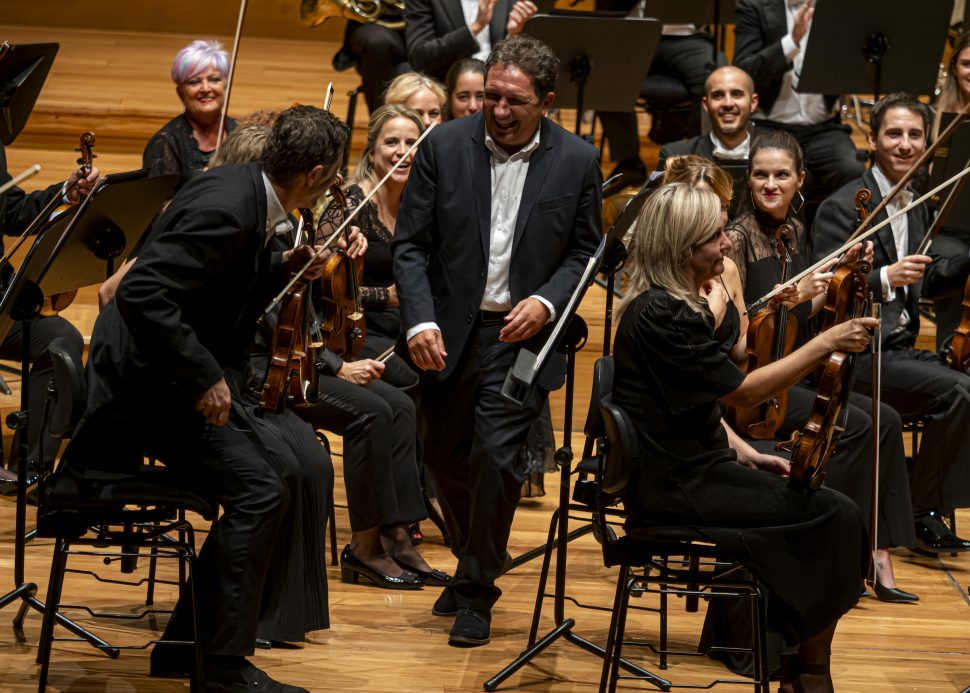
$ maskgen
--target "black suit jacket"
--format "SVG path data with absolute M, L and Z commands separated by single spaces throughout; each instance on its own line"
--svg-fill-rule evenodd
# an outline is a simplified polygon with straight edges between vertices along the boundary
M 781 39 L 788 33 L 785 4 L 785 0 L 738 0 L 736 6 L 735 50 L 732 63 L 748 73 L 754 81 L 759 98 L 759 109 L 767 117 L 778 97 L 784 74 L 793 67 L 782 51 Z M 831 108 L 836 96 L 826 96 L 826 105 Z
M 465 20 L 460 0 L 408 0 L 405 7 L 405 36 L 408 60 L 414 70 L 431 75 L 443 80 L 452 64 L 479 51 L 479 45 L 471 33 Z M 511 6 L 515 0 L 497 0 L 489 27 L 490 42 L 493 46 L 505 36 Z
M 485 287 L 489 254 L 491 207 L 490 153 L 484 144 L 485 124 L 481 114 L 446 123 L 432 131 L 415 156 L 398 216 L 393 246 L 395 280 L 400 300 L 404 332 L 419 323 L 434 322 L 440 327 L 448 356 L 444 371 L 425 376 L 442 380 L 451 373 L 469 338 L 477 318 Z M 533 294 L 545 298 L 560 316 L 587 262 L 596 249 L 601 233 L 601 175 L 594 148 L 545 118 L 541 122 L 540 144 L 532 154 L 515 225 L 509 279 L 512 306 Z M 562 384 L 564 361 L 545 368 L 539 382 L 548 390 Z
M 663 172 L 667 159 L 674 156 L 695 155 L 714 160 L 714 145 L 709 134 L 701 134 L 688 139 L 669 143 L 661 147 L 656 172 Z M 769 129 L 750 121 L 751 137 L 752 144 L 756 137 Z
M 844 244 L 858 225 L 857 212 L 854 206 L 854 196 L 859 189 L 864 187 L 871 191 L 872 197 L 868 206 L 870 211 L 883 200 L 872 171 L 867 169 L 862 177 L 842 187 L 822 203 L 814 220 L 812 235 L 815 259 L 819 260 Z M 882 331 L 884 343 L 891 338 L 893 344 L 906 343 L 911 346 L 919 332 L 919 314 L 918 305 L 922 282 L 909 286 L 907 291 L 900 287 L 895 290 L 896 299 L 883 305 L 883 325 L 887 328 Z M 870 292 L 879 299 L 883 296 L 880 269 L 899 260 L 897 253 L 891 225 L 887 225 L 872 238 L 874 250 L 873 268 L 868 277 Z M 926 206 L 922 205 L 907 213 L 908 229 L 908 254 L 914 253 L 926 232 L 929 219 Z M 892 335 L 892 326 L 897 324 L 904 307 L 911 318 L 904 335 Z M 873 221 L 873 226 L 889 218 L 884 209 Z
M 146 396 L 188 403 L 222 378 L 225 367 L 243 365 L 265 297 L 283 280 L 278 267 L 271 267 L 272 253 L 264 245 L 267 208 L 265 188 L 258 164 L 220 166 L 187 183 L 160 217 L 139 256 L 119 286 L 115 298 L 98 317 L 92 338 L 90 360 L 95 375 L 89 411 L 106 399 Z

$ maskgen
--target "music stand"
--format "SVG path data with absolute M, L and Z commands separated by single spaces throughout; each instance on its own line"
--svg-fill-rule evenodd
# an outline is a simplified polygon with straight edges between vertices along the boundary
M 828 94 L 861 93 L 873 92 L 875 102 L 884 93 L 906 91 L 920 96 L 931 93 L 937 77 L 942 45 L 947 35 L 953 2 L 931 2 L 921 4 L 918 12 L 913 12 L 910 0 L 817 0 L 812 25 L 796 90 L 801 93 Z
M 604 349 L 608 354 L 612 317 L 613 280 L 616 272 L 622 267 L 625 251 L 622 240 L 632 226 L 651 190 L 643 190 L 629 201 L 588 262 L 577 286 L 538 354 L 521 348 L 503 386 L 502 396 L 512 402 L 522 405 L 554 349 L 565 352 L 567 357 L 563 443 L 554 455 L 560 470 L 560 494 L 557 516 L 556 563 L 554 605 L 555 628 L 537 640 L 538 615 L 544 592 L 544 582 L 539 586 L 536 609 L 527 649 L 498 673 L 482 684 L 486 691 L 493 691 L 510 676 L 538 655 L 557 639 L 562 638 L 597 656 L 605 657 L 605 650 L 573 632 L 576 620 L 565 617 L 566 546 L 570 540 L 591 531 L 592 527 L 582 528 L 570 534 L 568 530 L 571 467 L 574 455 L 571 448 L 575 354 L 585 343 L 588 332 L 586 322 L 575 313 L 596 274 L 601 271 L 609 275 Z M 624 660 L 621 666 L 641 677 L 652 680 L 660 689 L 668 690 L 669 682 L 638 666 Z
M 713 61 L 717 65 L 718 52 L 723 44 L 723 30 L 726 25 L 734 22 L 736 0 L 643 0 L 642 16 L 655 18 L 666 24 L 681 24 L 690 23 L 698 26 L 711 25 L 714 40 Z
M 36 598 L 37 585 L 25 581 L 25 553 L 28 459 L 27 440 L 31 320 L 37 315 L 43 303 L 44 296 L 98 283 L 111 274 L 114 259 L 121 257 L 134 246 L 176 184 L 177 176 L 171 175 L 148 179 L 146 170 L 104 177 L 74 211 L 68 211 L 40 233 L 11 282 L 0 303 L 0 341 L 5 338 L 15 319 L 23 323 L 20 410 L 7 416 L 8 426 L 20 433 L 16 450 L 18 465 L 14 574 L 14 589 L 0 598 L 0 609 L 19 599 L 22 603 L 13 623 L 15 630 L 22 639 L 23 620 L 29 607 L 43 613 L 46 605 Z M 113 658 L 118 658 L 119 650 L 58 612 L 56 622 Z
M 12 46 L 0 62 L 0 140 L 5 145 L 11 144 L 24 127 L 47 77 L 59 48 L 57 42 L 46 44 L 29 44 Z
M 928 187 L 933 188 L 962 170 L 967 161 L 970 160 L 970 121 L 964 121 L 952 134 L 948 143 L 937 148 L 934 154 L 932 167 Z M 950 210 L 945 222 L 946 227 L 959 229 L 970 233 L 970 188 L 964 186 Z M 941 117 L 941 131 L 947 127 L 958 114 L 944 112 Z M 931 199 L 932 203 L 939 208 L 946 194 L 938 194 Z
M 661 24 L 657 20 L 620 17 L 605 17 L 592 13 L 567 12 L 562 14 L 536 15 L 526 23 L 524 31 L 549 45 L 562 62 L 555 88 L 557 107 L 577 109 L 575 133 L 580 134 L 583 112 L 587 110 L 625 112 L 633 110 L 660 38 Z
M 729 220 L 734 219 L 738 214 L 741 202 L 747 197 L 748 193 L 747 175 L 749 163 L 748 159 L 722 159 L 714 158 L 713 161 L 732 178 L 732 200 L 728 210 L 728 216 Z

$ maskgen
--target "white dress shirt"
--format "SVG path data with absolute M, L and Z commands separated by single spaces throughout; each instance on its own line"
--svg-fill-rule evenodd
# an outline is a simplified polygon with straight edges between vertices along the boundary
M 829 120 L 833 113 L 825 107 L 824 95 L 799 93 L 795 91 L 802 68 L 805 51 L 811 31 L 811 24 L 800 45 L 796 45 L 792 36 L 795 18 L 803 0 L 787 0 L 786 7 L 787 34 L 781 39 L 782 49 L 788 61 L 793 63 L 793 68 L 785 73 L 778 96 L 767 116 L 768 120 L 795 125 L 812 125 Z
M 714 146 L 714 150 L 713 155 L 715 159 L 744 160 L 749 158 L 751 139 L 751 135 L 749 131 L 742 143 L 733 148 L 726 147 L 712 131 L 710 134 L 710 138 Z
M 487 25 L 474 37 L 479 45 L 479 50 L 471 56 L 484 62 L 489 54 L 491 49 L 489 25 Z M 462 9 L 466 25 L 470 27 L 477 17 L 479 5 L 479 0 L 461 0 Z
M 894 243 L 898 260 L 908 255 L 908 215 L 903 215 L 890 223 L 894 239 Z M 886 206 L 887 215 L 892 215 L 912 202 L 914 196 L 912 190 L 904 189 L 897 194 Z M 890 192 L 894 185 L 876 164 L 871 169 L 882 197 L 885 198 Z M 883 293 L 883 301 L 888 302 L 895 300 L 896 296 L 895 290 L 890 284 L 888 277 L 888 265 L 880 268 L 880 277 Z M 904 327 L 910 322 L 911 318 L 905 308 L 901 313 L 899 325 L 894 327 Z M 905 296 L 908 292 L 909 287 L 903 286 Z
M 262 176 L 266 191 L 267 197 L 267 218 L 265 232 L 264 245 L 268 244 L 270 240 L 274 235 L 281 234 L 286 234 L 293 230 L 293 226 L 287 211 L 283 207 L 269 179 L 263 171 Z
M 540 144 L 541 126 L 527 145 L 515 153 L 510 155 L 497 145 L 486 130 L 485 145 L 490 151 L 491 206 L 490 219 L 489 254 L 485 288 L 480 307 L 483 311 L 508 311 L 513 307 L 509 285 L 509 276 L 516 221 L 531 157 Z M 429 329 L 441 330 L 435 322 L 418 323 L 407 330 L 405 339 L 409 340 L 422 331 Z M 547 307 L 550 322 L 555 319 L 556 312 L 550 301 L 538 295 L 531 296 Z

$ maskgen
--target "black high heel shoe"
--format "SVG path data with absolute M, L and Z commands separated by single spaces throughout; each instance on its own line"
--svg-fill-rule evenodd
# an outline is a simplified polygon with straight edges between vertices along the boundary
M 401 576 L 396 577 L 383 574 L 366 565 L 351 552 L 349 545 L 344 548 L 340 559 L 341 567 L 341 581 L 345 583 L 357 584 L 361 576 L 365 577 L 376 585 L 386 589 L 407 590 L 417 590 L 423 587 L 424 583 L 415 572 L 405 569 Z
M 403 569 L 407 572 L 411 572 L 417 575 L 426 586 L 433 587 L 439 586 L 444 587 L 449 585 L 454 578 L 442 570 L 433 569 L 426 571 L 419 569 L 396 557 L 392 556 L 393 560 Z
M 443 542 L 446 547 L 451 547 L 451 540 L 445 520 L 442 514 L 437 511 L 435 506 L 427 496 L 425 496 L 425 506 L 428 517 L 438 529 L 441 534 Z
M 881 601 L 891 603 L 914 603 L 920 600 L 918 595 L 912 594 L 897 588 L 892 588 L 884 586 L 877 580 L 873 587 L 873 592 L 876 598 Z

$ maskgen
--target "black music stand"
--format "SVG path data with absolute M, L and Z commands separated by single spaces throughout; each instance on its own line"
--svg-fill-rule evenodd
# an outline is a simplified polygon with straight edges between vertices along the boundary
M 718 53 L 724 43 L 724 29 L 727 24 L 734 23 L 736 0 L 644 0 L 643 16 L 657 19 L 666 24 L 674 24 L 691 23 L 697 26 L 711 25 L 714 40 L 713 53 L 713 63 L 717 64 Z
M 657 20 L 620 17 L 605 17 L 592 13 L 567 12 L 562 14 L 536 15 L 525 24 L 525 32 L 548 44 L 561 61 L 561 68 L 555 89 L 557 107 L 577 109 L 575 133 L 580 135 L 582 115 L 585 110 L 628 112 L 633 110 L 660 38 L 661 24 Z
M 19 599 L 22 603 L 13 622 L 16 634 L 23 640 L 22 626 L 28 607 L 43 613 L 46 605 L 36 598 L 37 585 L 25 581 L 25 552 L 28 460 L 27 437 L 31 321 L 41 309 L 44 296 L 98 283 L 112 273 L 114 260 L 125 256 L 146 229 L 175 186 L 178 177 L 172 175 L 148 179 L 146 170 L 103 177 L 86 199 L 57 219 L 39 234 L 0 302 L 0 341 L 5 338 L 15 319 L 23 323 L 20 410 L 7 417 L 8 426 L 20 432 L 17 448 L 18 470 L 14 574 L 14 589 L 0 598 L 0 609 Z M 113 658 L 118 658 L 119 650 L 58 612 L 58 623 Z
M 49 44 L 35 44 L 13 45 L 0 62 L 0 140 L 5 145 L 11 144 L 24 127 L 49 72 L 60 45 L 50 42 Z
M 970 121 L 964 121 L 952 134 L 947 146 L 938 147 L 934 153 L 932 169 L 927 187 L 932 189 L 961 171 L 970 159 Z M 945 225 L 966 232 L 970 232 L 970 188 L 964 186 L 946 217 Z M 940 129 L 941 133 L 958 114 L 944 112 L 941 117 Z M 931 203 L 938 209 L 950 191 L 946 191 L 931 198 Z
M 622 240 L 631 227 L 650 191 L 642 191 L 629 201 L 588 262 L 577 286 L 540 351 L 536 353 L 524 348 L 519 350 L 515 364 L 508 374 L 502 392 L 503 397 L 514 403 L 523 403 L 554 350 L 564 352 L 567 358 L 563 445 L 555 452 L 555 459 L 560 468 L 560 492 L 557 530 L 554 605 L 555 628 L 537 640 L 538 621 L 534 619 L 527 649 L 498 673 L 482 684 L 486 691 L 494 691 L 502 682 L 560 638 L 600 657 L 605 657 L 605 649 L 572 632 L 576 620 L 565 617 L 566 544 L 572 539 L 592 531 L 592 525 L 570 534 L 568 530 L 571 467 L 574 455 L 571 448 L 575 355 L 584 346 L 588 333 L 586 322 L 575 313 L 598 271 L 609 275 L 604 350 L 608 354 L 612 319 L 613 282 L 615 274 L 622 266 L 626 253 Z M 669 690 L 669 682 L 630 662 L 622 661 L 621 666 L 641 677 L 650 679 L 662 690 Z M 536 610 L 545 595 L 540 584 Z M 545 546 L 531 553 L 545 552 Z
M 931 94 L 937 77 L 942 45 L 946 39 L 953 0 L 922 3 L 915 13 L 910 0 L 817 0 L 812 25 L 796 90 L 801 93 L 827 94 L 864 93 L 872 92 L 876 102 L 883 93 L 904 91 L 919 95 Z

